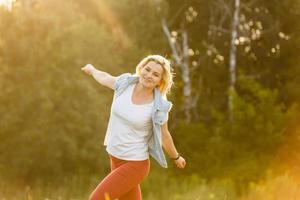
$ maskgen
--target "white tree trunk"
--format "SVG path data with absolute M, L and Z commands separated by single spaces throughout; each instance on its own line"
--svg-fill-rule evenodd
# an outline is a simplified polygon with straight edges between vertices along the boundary
M 188 52 L 189 48 L 188 43 L 188 35 L 186 30 L 183 30 L 182 33 L 182 55 L 183 59 L 182 60 L 181 69 L 182 73 L 181 74 L 184 85 L 183 89 L 184 99 L 184 108 L 185 116 L 187 121 L 190 122 L 192 117 L 191 116 L 191 111 L 193 103 L 192 102 L 192 95 L 191 97 L 192 86 L 190 78 L 189 58 L 189 54 Z
M 165 20 L 166 19 L 163 19 L 161 20 L 162 28 L 168 40 L 169 45 L 172 51 L 172 55 L 174 60 L 177 66 L 178 64 L 178 67 L 181 63 L 181 59 L 177 51 L 176 46 L 176 42 L 172 40 L 172 37 L 169 29 Z
M 175 65 L 180 68 L 181 73 L 181 77 L 184 83 L 183 90 L 184 103 L 183 108 L 185 116 L 185 121 L 190 122 L 192 118 L 191 113 L 192 110 L 196 102 L 193 101 L 191 93 L 192 93 L 192 86 L 190 78 L 189 57 L 188 35 L 186 30 L 184 28 L 181 33 L 182 40 L 182 44 L 178 44 L 177 43 L 172 37 L 169 29 L 165 20 L 163 18 L 161 22 L 162 24 L 162 28 L 168 40 L 168 42 L 172 51 L 172 56 L 175 62 Z M 178 47 L 182 51 L 178 52 Z M 179 47 L 175 46 L 179 45 Z
M 233 93 L 235 91 L 236 73 L 237 52 L 237 46 L 235 43 L 238 38 L 238 30 L 239 20 L 240 4 L 240 0 L 235 0 L 234 12 L 232 24 L 231 35 L 230 57 L 229 59 L 230 69 L 229 67 L 230 79 L 229 91 L 228 100 L 228 105 L 230 121 L 234 119 L 233 113 L 234 105 L 233 100 L 234 102 L 234 98 Z

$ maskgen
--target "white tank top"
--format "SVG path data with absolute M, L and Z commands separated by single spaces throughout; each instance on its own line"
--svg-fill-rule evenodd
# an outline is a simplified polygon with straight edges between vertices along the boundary
M 104 143 L 107 147 L 106 146 L 106 151 L 110 154 L 120 159 L 127 160 L 144 160 L 149 158 L 148 147 L 148 141 L 152 133 L 152 121 L 151 116 L 154 100 L 150 103 L 141 105 L 137 105 L 132 103 L 132 96 L 133 90 L 136 84 L 130 84 L 121 95 L 114 99 L 112 103 L 110 117 Z

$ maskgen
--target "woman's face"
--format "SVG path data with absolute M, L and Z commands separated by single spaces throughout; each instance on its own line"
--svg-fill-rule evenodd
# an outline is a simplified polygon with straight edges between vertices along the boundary
M 147 63 L 141 70 L 139 82 L 145 87 L 154 89 L 156 86 L 160 85 L 160 83 L 162 79 L 163 69 L 161 65 L 152 61 L 151 61 Z

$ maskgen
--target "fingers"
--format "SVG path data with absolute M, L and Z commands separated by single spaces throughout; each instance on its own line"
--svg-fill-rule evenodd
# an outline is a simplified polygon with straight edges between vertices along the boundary
M 85 73 L 90 75 L 91 73 L 91 71 L 93 67 L 91 64 L 88 64 L 86 65 L 80 69 L 85 72 Z
M 185 161 L 183 161 L 179 164 L 181 165 L 178 167 L 183 169 L 185 166 Z
M 186 163 L 186 162 L 184 158 L 180 158 L 179 160 L 175 162 L 175 163 L 177 167 L 182 169 L 183 168 L 185 167 Z
M 177 167 L 182 169 L 183 167 L 184 169 L 184 165 L 181 163 L 176 165 L 178 166 Z
M 89 70 L 85 68 L 81 68 L 81 70 L 87 74 L 90 74 Z
M 185 159 L 182 164 L 183 167 L 181 168 L 185 168 L 186 163 Z
M 178 164 L 177 167 L 182 169 L 183 168 L 185 167 L 181 164 Z

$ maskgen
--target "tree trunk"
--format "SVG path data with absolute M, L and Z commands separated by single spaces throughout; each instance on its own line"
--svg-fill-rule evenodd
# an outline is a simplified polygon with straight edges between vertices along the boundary
M 232 122 L 234 119 L 233 113 L 234 105 L 234 98 L 233 93 L 235 92 L 236 74 L 237 51 L 237 46 L 235 43 L 238 37 L 238 30 L 237 30 L 239 23 L 240 2 L 240 1 L 241 0 L 235 0 L 234 12 L 232 24 L 231 35 L 231 39 L 230 56 L 229 61 L 230 67 L 229 71 L 230 75 L 230 83 L 229 88 L 228 103 L 229 117 Z
M 188 35 L 186 30 L 184 29 L 183 28 L 182 35 L 182 39 L 183 57 L 181 67 L 181 71 L 182 71 L 181 75 L 184 85 L 183 89 L 184 99 L 184 111 L 186 119 L 186 121 L 190 122 L 192 117 L 191 116 L 192 104 L 192 100 L 191 91 L 192 89 L 190 77 L 189 61 L 189 57 L 188 50 L 189 49 L 188 42 Z
M 183 89 L 183 103 L 184 101 L 183 109 L 186 121 L 189 122 L 193 119 L 192 118 L 191 112 L 195 104 L 193 101 L 191 93 L 192 93 L 192 86 L 190 78 L 189 57 L 189 53 L 188 36 L 187 32 L 183 27 L 181 33 L 182 40 L 182 44 L 179 44 L 179 47 L 176 46 L 177 42 L 173 40 L 169 29 L 164 18 L 161 22 L 162 24 L 162 28 L 168 40 L 170 47 L 172 51 L 172 56 L 175 62 L 175 65 L 180 69 L 181 73 L 181 77 L 183 81 L 184 84 Z M 181 54 L 177 51 L 178 47 L 180 49 Z

